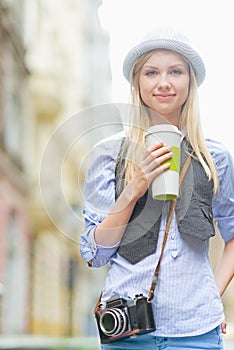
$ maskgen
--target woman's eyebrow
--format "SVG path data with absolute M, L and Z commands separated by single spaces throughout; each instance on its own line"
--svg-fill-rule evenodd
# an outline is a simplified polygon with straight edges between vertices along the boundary
M 176 63 L 171 65 L 170 64 L 169 68 L 184 67 L 185 67 L 187 66 L 183 63 Z M 146 68 L 157 69 L 159 68 L 155 65 L 151 64 L 146 64 L 141 68 Z

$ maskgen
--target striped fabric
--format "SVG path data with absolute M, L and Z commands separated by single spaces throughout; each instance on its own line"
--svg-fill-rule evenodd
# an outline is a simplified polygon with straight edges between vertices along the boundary
M 224 318 L 222 303 L 215 284 L 208 254 L 209 245 L 208 241 L 202 241 L 185 234 L 180 234 L 174 217 L 162 261 L 158 284 L 157 283 L 153 304 L 156 326 L 155 336 L 187 336 L 205 333 L 219 325 Z M 151 283 L 154 270 L 160 253 L 168 208 L 167 201 L 163 208 L 162 218 L 158 244 L 156 252 L 133 266 L 116 253 L 117 245 L 113 247 L 104 247 L 95 245 L 93 233 L 97 224 L 103 220 L 115 201 L 115 164 L 121 142 L 121 136 L 116 136 L 98 143 L 93 152 L 93 159 L 86 177 L 84 192 L 85 198 L 85 207 L 83 212 L 85 223 L 85 227 L 80 239 L 80 252 L 85 261 L 93 260 L 93 267 L 99 267 L 106 264 L 110 265 L 103 292 L 103 303 L 116 293 L 125 298 L 134 298 L 135 294 L 142 293 L 147 296 L 149 287 Z M 220 195 L 213 199 L 213 207 L 214 215 L 218 222 L 218 227 L 225 242 L 234 236 L 234 173 L 233 160 L 225 148 L 220 144 L 212 140 L 207 140 L 207 144 L 218 170 L 220 182 Z

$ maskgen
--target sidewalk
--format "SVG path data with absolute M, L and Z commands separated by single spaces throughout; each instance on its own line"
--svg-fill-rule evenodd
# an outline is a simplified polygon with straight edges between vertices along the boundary
M 3 350 L 58 350 L 100 350 L 99 343 L 97 338 L 83 338 L 79 337 L 67 338 L 62 338 L 52 337 L 24 335 L 20 336 L 6 336 L 2 335 L 0 338 L 0 349 Z M 234 338 L 224 337 L 224 350 L 234 350 Z
M 224 350 L 234 350 L 234 340 L 225 340 L 224 343 Z
M 0 349 L 8 350 L 19 350 L 17 349 L 26 350 L 58 350 L 56 349 L 63 350 L 99 350 L 98 341 L 96 338 L 83 338 L 79 337 L 67 338 L 60 338 L 56 337 L 40 336 L 24 335 L 20 336 L 10 335 L 2 335 L 0 338 Z

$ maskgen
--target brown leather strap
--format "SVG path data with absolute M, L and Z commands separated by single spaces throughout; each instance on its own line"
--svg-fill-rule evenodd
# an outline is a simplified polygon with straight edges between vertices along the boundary
M 189 155 L 185 162 L 180 174 L 179 184 L 179 188 L 181 186 L 182 182 L 187 171 L 191 161 L 191 156 Z
M 162 258 L 168 235 L 175 207 L 176 203 L 176 199 L 175 199 L 171 201 L 171 202 L 166 225 L 162 247 L 160 255 L 159 260 L 155 269 L 154 276 L 149 290 L 148 297 L 148 301 L 150 301 L 153 299 L 154 295 L 155 288 L 158 280 L 159 271 Z M 191 161 L 191 156 L 189 156 L 186 160 L 186 161 L 181 171 L 180 176 L 179 183 L 179 187 L 180 187 L 186 173 Z M 102 291 L 97 302 L 94 309 L 94 313 L 96 313 L 101 303 Z
M 99 298 L 94 308 L 94 314 L 97 312 L 101 304 L 102 292 L 101 292 L 99 296 Z
M 176 204 L 176 199 L 170 201 L 171 202 L 170 207 L 167 219 L 166 225 L 162 247 L 159 259 L 157 264 L 155 270 L 153 278 L 148 294 L 148 301 L 150 301 L 153 299 L 154 295 L 155 288 L 158 280 L 158 277 L 160 269 L 161 262 L 164 250 L 168 236 L 169 231 L 172 219 Z M 191 161 L 191 156 L 189 156 L 186 160 L 186 161 L 180 174 L 179 184 L 179 188 L 180 187 L 186 173 Z

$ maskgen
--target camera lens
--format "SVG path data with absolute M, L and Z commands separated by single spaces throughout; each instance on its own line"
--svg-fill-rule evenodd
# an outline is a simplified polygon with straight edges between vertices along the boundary
M 113 309 L 108 309 L 101 315 L 100 320 L 100 327 L 103 333 L 108 336 L 112 336 L 121 334 L 126 330 L 127 324 L 127 316 L 123 310 L 115 308 L 111 308 Z

